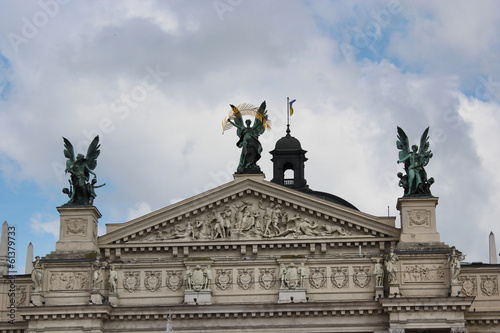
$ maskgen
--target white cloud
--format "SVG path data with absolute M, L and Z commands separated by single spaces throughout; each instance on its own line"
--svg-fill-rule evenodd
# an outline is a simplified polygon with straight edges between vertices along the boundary
M 47 233 L 53 235 L 56 240 L 60 239 L 59 238 L 60 223 L 59 219 L 55 219 L 51 216 L 47 216 L 46 214 L 39 213 L 32 215 L 31 222 L 31 227 L 34 231 L 42 233 Z
M 149 213 L 152 211 L 151 206 L 147 203 L 145 202 L 141 202 L 137 204 L 132 208 L 128 208 L 127 211 L 127 220 L 131 220 Z

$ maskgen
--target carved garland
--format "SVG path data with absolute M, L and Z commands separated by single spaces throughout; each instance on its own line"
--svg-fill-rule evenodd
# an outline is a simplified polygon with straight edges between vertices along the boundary
M 310 286 L 316 289 L 320 289 L 325 288 L 327 279 L 326 276 L 326 268 L 324 267 L 311 267 L 310 269 L 309 278 L 309 282 Z
M 254 287 L 254 269 L 238 269 L 237 272 L 237 283 L 240 289 L 247 290 Z
M 216 272 L 215 282 L 217 289 L 223 290 L 223 291 L 227 290 L 231 288 L 233 279 L 232 276 L 232 270 L 230 269 L 217 269 Z
M 275 286 L 276 282 L 276 269 L 272 268 L 263 268 L 259 269 L 259 284 L 263 289 L 268 290 L 269 290 Z
M 181 270 L 167 270 L 166 275 L 167 273 L 166 283 L 166 287 L 172 291 L 175 292 L 181 289 L 181 288 L 183 284 L 183 271 Z
M 349 287 L 348 281 L 349 283 L 348 267 L 346 266 L 342 266 L 344 267 L 331 267 L 331 281 L 334 287 L 341 289 L 345 287 Z
M 499 294 L 498 289 L 498 281 L 497 276 L 493 275 L 484 275 L 480 276 L 481 281 L 480 286 L 483 295 L 488 296 L 492 296 L 497 295 Z
M 161 287 L 162 275 L 161 271 L 145 271 L 145 276 L 144 284 L 146 289 L 152 292 L 156 292 Z
M 461 283 L 462 287 L 461 288 L 461 293 L 466 296 L 477 296 L 477 277 L 475 276 L 460 276 L 459 279 Z
M 124 272 L 124 276 L 123 285 L 124 289 L 131 293 L 138 290 L 140 285 L 140 271 L 127 271 L 129 272 Z
M 365 287 L 369 286 L 371 279 L 370 267 L 368 266 L 354 266 L 353 269 L 354 270 L 353 281 L 355 285 L 361 288 L 365 288 Z

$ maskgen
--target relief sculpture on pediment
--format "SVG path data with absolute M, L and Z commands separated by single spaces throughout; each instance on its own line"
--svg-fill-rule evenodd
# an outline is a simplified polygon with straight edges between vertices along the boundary
M 212 208 L 190 220 L 180 221 L 175 224 L 149 234 L 139 239 L 139 241 L 156 242 L 171 240 L 205 240 L 228 239 L 273 238 L 299 238 L 322 237 L 349 237 L 353 235 L 352 231 L 331 221 L 311 219 L 311 215 L 303 216 L 296 209 L 286 208 L 280 203 L 251 199 L 245 199 L 226 204 L 217 208 Z

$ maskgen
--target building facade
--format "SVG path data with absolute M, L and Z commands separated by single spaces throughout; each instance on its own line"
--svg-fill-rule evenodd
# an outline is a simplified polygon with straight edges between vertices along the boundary
M 1 332 L 91 333 L 190 332 L 347 332 L 394 333 L 439 332 L 468 333 L 500 332 L 499 265 L 460 263 L 464 258 L 460 251 L 440 241 L 435 212 L 439 199 L 435 197 L 396 199 L 401 218 L 401 228 L 395 228 L 395 217 L 379 217 L 361 212 L 342 198 L 310 189 L 304 177 L 305 152 L 289 130 L 272 151 L 274 168 L 273 181 L 266 181 L 263 174 L 236 174 L 231 182 L 128 222 L 107 225 L 106 235 L 98 237 L 97 226 L 101 215 L 95 206 L 60 207 L 60 234 L 55 251 L 34 261 L 32 274 L 11 276 L 5 266 L 1 280 Z M 284 177 L 291 171 L 293 177 Z

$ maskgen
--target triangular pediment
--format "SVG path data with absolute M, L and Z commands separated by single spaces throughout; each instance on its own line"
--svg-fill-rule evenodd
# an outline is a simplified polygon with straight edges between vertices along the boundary
M 385 218 L 377 217 L 263 180 L 263 176 L 236 176 L 235 180 L 203 193 L 125 223 L 112 226 L 112 230 L 99 238 L 99 247 L 122 245 L 166 246 L 182 243 L 199 243 L 216 242 L 221 243 L 239 241 L 289 239 L 323 239 L 327 240 L 338 239 L 365 241 L 380 239 L 392 240 L 398 238 L 400 232 L 394 225 L 394 218 Z

